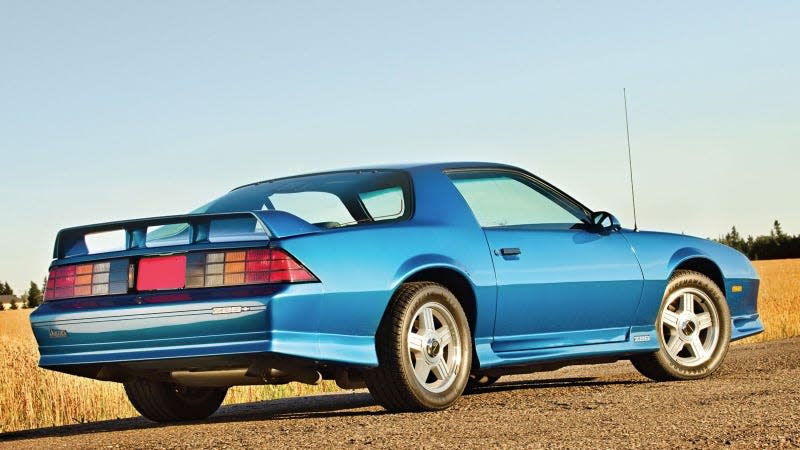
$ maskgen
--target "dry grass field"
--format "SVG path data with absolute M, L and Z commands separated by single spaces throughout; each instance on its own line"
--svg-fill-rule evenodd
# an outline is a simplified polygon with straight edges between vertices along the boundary
M 765 332 L 738 342 L 743 343 L 748 343 L 772 340 L 795 336 L 800 336 L 800 259 L 754 261 L 754 265 L 761 279 L 758 309 L 765 327 Z
M 96 381 L 39 369 L 37 365 L 38 354 L 27 319 L 30 310 L 0 311 L 0 432 L 128 417 L 138 415 L 128 402 L 120 384 Z M 762 279 L 759 308 L 767 331 L 745 341 L 754 342 L 800 335 L 800 259 L 791 260 L 757 261 L 755 265 Z M 319 386 L 308 386 L 294 383 L 283 386 L 235 387 L 230 390 L 225 403 L 251 402 L 337 389 L 332 383 L 327 382 Z

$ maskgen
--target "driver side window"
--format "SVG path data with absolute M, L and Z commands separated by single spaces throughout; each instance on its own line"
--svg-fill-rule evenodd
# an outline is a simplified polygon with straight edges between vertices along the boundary
M 520 226 L 540 228 L 568 229 L 582 222 L 585 216 L 581 210 L 563 202 L 553 193 L 519 175 L 509 172 L 458 172 L 448 173 L 455 186 L 464 198 L 482 227 L 505 227 Z

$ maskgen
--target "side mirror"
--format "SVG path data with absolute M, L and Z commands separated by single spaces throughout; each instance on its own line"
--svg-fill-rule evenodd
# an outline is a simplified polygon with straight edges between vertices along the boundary
M 591 219 L 592 225 L 596 227 L 597 230 L 606 231 L 615 231 L 621 229 L 621 226 L 618 220 L 613 214 L 603 211 L 592 212 Z

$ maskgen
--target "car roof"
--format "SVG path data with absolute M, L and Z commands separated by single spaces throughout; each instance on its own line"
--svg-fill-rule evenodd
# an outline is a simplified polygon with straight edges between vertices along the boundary
M 422 170 L 440 170 L 470 168 L 499 168 L 520 170 L 518 167 L 502 163 L 470 161 L 462 161 L 460 162 L 443 162 L 421 163 L 407 163 L 377 164 L 351 167 L 315 172 L 301 173 L 288 176 L 270 179 L 249 183 L 236 187 L 233 190 L 264 183 L 272 181 L 298 177 L 359 170 L 403 170 L 411 172 Z
M 441 169 L 439 170 L 466 168 L 517 168 L 507 164 L 491 162 L 473 161 L 449 161 L 446 162 L 412 163 L 397 163 L 378 166 L 373 165 L 369 166 L 357 167 L 349 169 L 366 170 L 372 169 L 375 170 L 386 169 L 407 170 L 411 171 L 419 169 Z

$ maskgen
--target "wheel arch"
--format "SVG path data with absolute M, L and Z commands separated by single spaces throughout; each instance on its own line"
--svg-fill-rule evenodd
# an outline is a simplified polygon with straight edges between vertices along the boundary
M 695 255 L 685 258 L 673 266 L 668 279 L 678 270 L 691 270 L 702 274 L 710 278 L 717 286 L 725 297 L 726 290 L 724 277 L 720 268 L 715 262 L 706 256 Z
M 476 331 L 478 324 L 477 297 L 475 287 L 467 275 L 454 267 L 446 265 L 431 265 L 420 267 L 409 273 L 397 283 L 392 293 L 392 297 L 404 283 L 426 281 L 440 284 L 452 292 L 462 307 L 467 318 L 472 338 L 471 349 L 472 353 L 473 367 L 480 367 L 479 354 L 475 348 Z M 381 321 L 385 318 L 392 303 L 389 303 L 384 311 Z
M 404 283 L 423 281 L 435 282 L 444 286 L 454 294 L 461 305 L 467 318 L 473 338 L 477 317 L 477 301 L 474 288 L 466 275 L 451 267 L 434 266 L 424 268 L 409 275 L 398 284 L 397 288 Z

